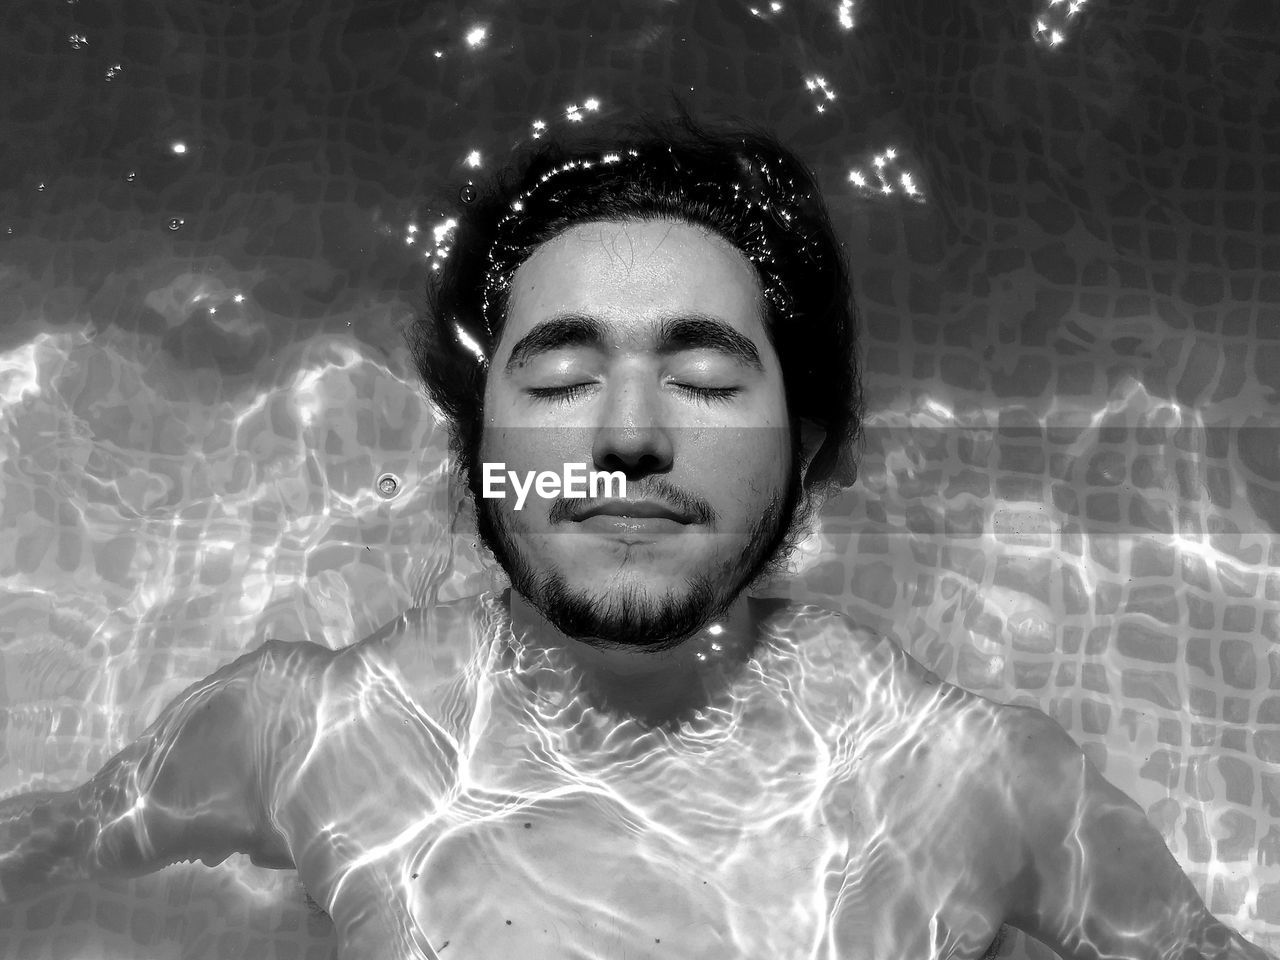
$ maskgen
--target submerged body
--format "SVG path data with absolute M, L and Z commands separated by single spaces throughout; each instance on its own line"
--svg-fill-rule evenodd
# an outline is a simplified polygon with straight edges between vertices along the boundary
M 305 889 L 332 915 L 342 960 L 520 957 L 524 960 L 723 959 L 763 956 L 860 960 L 983 957 L 1004 924 L 1020 928 L 1067 958 L 1269 960 L 1211 915 L 1139 807 L 1100 776 L 1061 727 L 1037 710 L 1000 705 L 941 681 L 896 645 L 822 609 L 749 599 L 756 640 L 697 710 L 670 703 L 671 722 L 641 722 L 596 675 L 578 669 L 566 648 L 547 650 L 513 630 L 506 600 L 487 596 L 408 612 L 366 640 L 342 650 L 272 640 L 188 689 L 132 744 L 77 790 L 0 800 L 0 902 L 28 898 L 61 881 L 146 873 L 183 859 L 216 863 L 239 851 L 261 866 L 297 870 Z
M 1010 824 L 1009 762 L 999 754 L 1016 711 L 944 684 L 895 646 L 824 610 L 759 605 L 762 627 L 758 648 L 720 702 L 679 726 L 649 728 L 594 705 L 592 693 L 561 664 L 521 648 L 500 602 L 489 600 L 411 611 L 363 643 L 335 653 L 310 644 L 270 644 L 237 664 L 256 675 L 245 695 L 257 718 L 264 837 L 254 858 L 278 866 L 296 865 L 305 888 L 334 918 L 345 956 L 491 958 L 721 958 L 753 956 L 873 958 L 982 957 L 1006 915 L 1005 893 L 1015 878 L 1018 846 L 1000 835 Z M 189 762 L 209 768 L 208 748 L 189 754 Z

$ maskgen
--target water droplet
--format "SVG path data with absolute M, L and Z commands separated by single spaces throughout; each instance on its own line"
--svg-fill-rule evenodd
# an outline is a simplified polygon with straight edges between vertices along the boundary
M 379 477 L 376 485 L 379 493 L 383 496 L 387 498 L 393 497 L 398 491 L 400 484 L 399 479 L 394 474 L 387 473 Z

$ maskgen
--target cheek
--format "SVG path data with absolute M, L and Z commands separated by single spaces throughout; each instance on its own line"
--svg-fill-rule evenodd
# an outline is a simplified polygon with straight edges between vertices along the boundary
M 540 468 L 539 456 L 540 452 L 531 431 L 518 428 L 489 426 L 484 432 L 480 446 L 479 462 L 481 467 L 486 463 L 503 464 L 505 470 L 515 470 L 521 472 Z
M 770 432 L 770 455 L 765 462 L 763 474 L 772 490 L 785 483 L 789 474 L 792 462 L 791 439 L 790 429 L 780 428 Z
M 755 428 L 735 435 L 724 435 L 721 443 L 711 445 L 703 451 L 702 467 L 704 475 L 714 484 L 738 490 L 745 495 L 770 493 L 786 481 L 791 462 L 790 435 L 788 430 Z
M 481 463 L 485 462 L 500 461 L 504 459 L 508 446 L 502 431 L 497 430 L 490 426 L 486 426 L 482 433 L 478 450 L 478 458 Z

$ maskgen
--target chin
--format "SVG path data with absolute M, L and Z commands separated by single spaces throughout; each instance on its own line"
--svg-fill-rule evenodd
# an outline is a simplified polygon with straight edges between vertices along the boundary
M 477 506 L 478 534 L 510 578 L 512 587 L 568 637 L 663 649 L 673 646 L 723 611 L 748 584 L 770 552 L 769 545 L 781 528 L 781 505 L 775 500 L 748 534 L 703 534 L 627 544 L 613 538 L 584 538 L 541 530 L 520 529 L 487 500 Z
M 691 589 L 690 580 L 682 570 L 673 570 L 671 564 L 664 564 L 659 567 L 628 562 L 619 566 L 601 565 L 586 569 L 561 571 L 560 575 L 569 588 L 577 592 L 594 594 L 603 600 L 614 594 L 632 592 L 656 599 L 671 594 L 681 595 Z
M 621 586 L 660 593 L 670 590 L 681 591 L 686 589 L 697 573 L 720 569 L 725 561 L 720 556 L 691 555 L 689 550 L 652 549 L 646 544 L 636 544 L 625 550 L 623 544 L 611 545 L 609 549 L 600 550 L 584 548 L 575 554 L 556 558 L 554 572 L 573 586 L 611 588 Z
M 597 640 L 625 646 L 643 646 L 659 650 L 673 646 L 702 625 L 708 617 L 714 615 L 719 589 L 709 578 L 697 576 L 685 577 L 667 567 L 660 574 L 648 569 L 609 572 L 576 563 L 567 568 L 524 569 L 521 581 L 512 585 L 555 626 L 568 636 L 589 642 Z

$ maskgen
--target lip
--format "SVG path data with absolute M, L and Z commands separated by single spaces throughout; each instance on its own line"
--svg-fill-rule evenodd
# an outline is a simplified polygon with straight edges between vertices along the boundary
M 605 517 L 630 521 L 645 520 L 667 520 L 679 525 L 688 525 L 690 518 L 671 507 L 656 500 L 639 500 L 613 499 L 598 503 L 583 511 L 577 519 L 581 522 L 594 517 Z
M 595 513 L 577 522 L 578 527 L 583 531 L 621 538 L 625 540 L 638 539 L 646 539 L 658 536 L 676 534 L 688 528 L 687 523 L 664 516 L 645 517 L 599 513 Z

